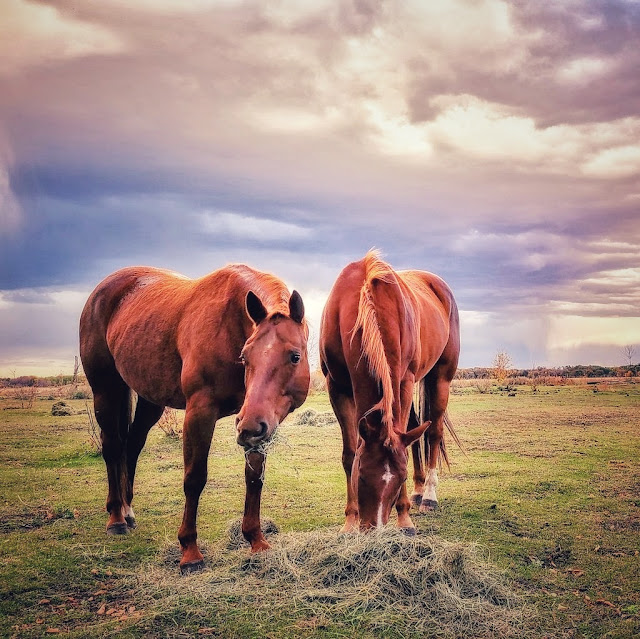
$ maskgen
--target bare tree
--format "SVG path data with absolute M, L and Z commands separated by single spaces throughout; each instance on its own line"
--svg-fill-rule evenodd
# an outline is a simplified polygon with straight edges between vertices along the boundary
M 512 365 L 511 357 L 509 355 L 506 351 L 499 351 L 495 356 L 492 366 L 492 372 L 493 376 L 499 383 L 503 383 L 508 376 Z
M 77 386 L 78 382 L 78 377 L 80 365 L 79 358 L 76 354 L 74 362 L 73 377 L 73 381 L 72 379 L 73 384 Z
M 624 356 L 627 361 L 630 367 L 633 363 L 633 359 L 635 355 L 636 351 L 635 345 L 629 344 L 624 346 L 622 350 Z

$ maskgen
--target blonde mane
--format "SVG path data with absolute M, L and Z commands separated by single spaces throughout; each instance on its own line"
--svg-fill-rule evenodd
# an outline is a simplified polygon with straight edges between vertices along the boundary
M 371 250 L 364 256 L 365 277 L 360 293 L 357 318 L 353 328 L 352 339 L 358 330 L 362 328 L 361 349 L 368 363 L 370 374 L 381 384 L 382 396 L 380 402 L 367 411 L 367 414 L 379 408 L 382 414 L 382 422 L 387 430 L 386 444 L 393 439 L 393 412 L 394 394 L 390 368 L 386 355 L 373 296 L 372 283 L 375 279 L 388 283 L 397 282 L 393 269 L 381 259 L 378 250 Z
M 226 267 L 245 280 L 248 286 L 261 300 L 270 315 L 277 313 L 288 315 L 289 291 L 281 280 L 274 275 L 256 270 L 243 264 L 233 264 Z

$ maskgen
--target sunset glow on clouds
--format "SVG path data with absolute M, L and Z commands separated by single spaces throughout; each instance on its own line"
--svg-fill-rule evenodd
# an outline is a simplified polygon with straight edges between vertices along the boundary
M 629 0 L 560 3 L 366 0 L 271 1 L 215 0 L 77 3 L 70 1 L 5 0 L 0 8 L 0 374 L 68 370 L 77 351 L 77 321 L 84 299 L 99 280 L 120 266 L 143 263 L 174 269 L 196 278 L 229 262 L 244 262 L 275 273 L 302 293 L 315 327 L 327 293 L 341 268 L 376 245 L 396 268 L 422 268 L 443 275 L 457 295 L 463 323 L 462 366 L 489 365 L 497 349 L 507 349 L 518 366 L 585 363 L 622 364 L 621 346 L 640 343 L 640 148 L 640 3 Z

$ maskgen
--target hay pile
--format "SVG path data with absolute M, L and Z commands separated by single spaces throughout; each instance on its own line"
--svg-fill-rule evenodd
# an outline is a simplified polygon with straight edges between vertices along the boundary
M 69 416 L 74 414 L 74 412 L 70 405 L 63 401 L 58 401 L 53 404 L 51 411 L 52 416 Z
M 329 411 L 320 412 L 310 408 L 309 408 L 297 413 L 293 425 L 300 426 L 308 426 L 321 427 L 333 424 L 337 424 L 337 420 L 334 414 Z
M 395 528 L 389 527 L 376 533 L 339 535 L 334 529 L 305 533 L 287 533 L 270 540 L 273 546 L 271 551 L 249 556 L 245 550 L 230 553 L 207 547 L 207 571 L 182 579 L 175 573 L 175 563 L 171 560 L 170 573 L 154 581 L 174 591 L 178 586 L 184 597 L 210 605 L 221 605 L 232 596 L 236 606 L 249 611 L 266 623 L 270 619 L 320 619 L 325 626 L 347 628 L 356 625 L 376 633 L 391 630 L 392 637 L 504 637 L 523 636 L 521 624 L 525 610 L 497 571 L 481 559 L 476 545 L 449 541 L 432 536 L 407 537 Z
M 291 534 L 280 537 L 271 552 L 252 556 L 245 570 L 274 590 L 282 593 L 281 605 L 293 600 L 298 606 L 338 611 L 367 614 L 373 626 L 386 627 L 394 620 L 418 631 L 439 626 L 443 635 L 464 636 L 508 634 L 513 617 L 515 597 L 488 566 L 479 560 L 477 550 L 473 545 L 449 542 L 435 537 L 408 537 L 392 526 L 379 532 L 336 536 L 336 531 L 325 531 L 306 534 Z

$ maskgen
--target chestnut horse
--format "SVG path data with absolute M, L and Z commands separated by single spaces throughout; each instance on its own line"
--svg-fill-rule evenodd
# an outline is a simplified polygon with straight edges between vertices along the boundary
M 456 371 L 460 345 L 458 311 L 452 292 L 442 279 L 430 273 L 414 270 L 396 272 L 371 250 L 364 258 L 345 267 L 336 280 L 323 311 L 320 340 L 320 358 L 332 405 L 341 427 L 343 440 L 342 461 L 347 480 L 347 501 L 343 531 L 380 527 L 388 522 L 392 505 L 396 506 L 399 526 L 409 534 L 416 534 L 409 513 L 411 504 L 405 486 L 407 471 L 407 445 L 414 444 L 414 501 L 423 512 L 436 507 L 437 465 L 439 451 L 447 460 L 443 432 L 445 423 L 457 442 L 456 436 L 446 415 L 450 384 Z M 421 408 L 419 421 L 413 408 L 413 390 L 416 383 L 420 384 Z M 420 438 L 424 434 L 428 475 L 423 469 Z
M 93 391 L 96 418 L 101 429 L 102 448 L 108 476 L 108 534 L 123 534 L 136 525 L 131 505 L 137 460 L 151 427 L 159 420 L 165 407 L 186 409 L 183 432 L 185 510 L 178 535 L 182 552 L 180 567 L 185 572 L 203 566 L 203 557 L 197 545 L 196 518 L 200 495 L 207 481 L 207 459 L 216 420 L 236 412 L 237 442 L 245 448 L 246 495 L 242 531 L 254 552 L 270 548 L 260 529 L 260 504 L 265 460 L 263 444 L 271 438 L 280 422 L 306 399 L 310 380 L 307 347 L 308 332 L 302 299 L 295 290 L 290 296 L 283 281 L 244 265 L 229 265 L 195 281 L 168 271 L 145 267 L 124 268 L 105 278 L 90 295 L 80 318 L 80 352 L 85 373 Z M 134 412 L 132 390 L 138 396 Z

